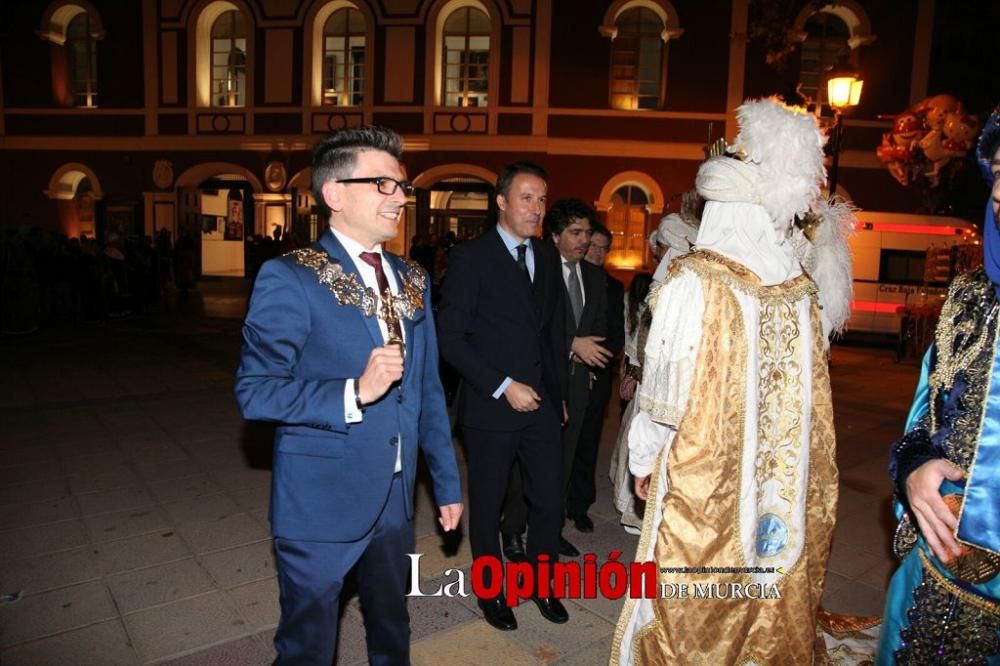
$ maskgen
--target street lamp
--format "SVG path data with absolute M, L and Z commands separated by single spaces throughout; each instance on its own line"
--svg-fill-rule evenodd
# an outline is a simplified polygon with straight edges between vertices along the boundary
M 830 145 L 832 160 L 829 178 L 828 192 L 831 198 L 836 195 L 843 124 L 842 114 L 846 109 L 859 105 L 863 83 L 854 69 L 843 61 L 827 71 L 827 102 L 833 111 L 835 119 L 830 136 Z

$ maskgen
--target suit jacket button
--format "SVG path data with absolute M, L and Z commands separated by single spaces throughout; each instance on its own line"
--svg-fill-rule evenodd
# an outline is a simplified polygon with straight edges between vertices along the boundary
M 398 444 L 398 440 L 399 440 L 398 436 L 393 436 L 395 437 L 390 438 L 389 442 L 390 446 L 395 446 Z

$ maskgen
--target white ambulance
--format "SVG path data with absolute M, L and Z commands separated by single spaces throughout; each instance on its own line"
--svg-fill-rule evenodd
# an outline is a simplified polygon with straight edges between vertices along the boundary
M 953 217 L 860 211 L 855 231 L 850 241 L 853 259 L 854 286 L 851 316 L 847 331 L 899 334 L 902 309 L 919 312 L 923 309 L 934 310 L 942 304 L 952 277 L 962 271 L 970 256 L 979 256 L 975 248 L 951 249 L 955 246 L 980 245 L 981 239 L 974 225 L 961 218 Z

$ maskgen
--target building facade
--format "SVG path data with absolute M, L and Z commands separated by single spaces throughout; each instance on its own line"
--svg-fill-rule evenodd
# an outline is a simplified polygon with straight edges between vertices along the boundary
M 519 158 L 537 161 L 550 171 L 550 199 L 572 195 L 593 203 L 616 236 L 610 262 L 622 272 L 648 267 L 645 238 L 664 212 L 676 210 L 712 140 L 735 136 L 734 108 L 746 97 L 780 94 L 795 102 L 797 86 L 822 107 L 822 68 L 845 60 L 861 71 L 866 82 L 861 103 L 849 116 L 840 160 L 840 191 L 867 209 L 910 211 L 914 194 L 898 187 L 873 154 L 890 121 L 882 119 L 939 90 L 931 90 L 935 0 L 784 2 L 780 20 L 770 20 L 765 3 L 736 0 L 32 0 L 6 4 L 0 51 L 0 167 L 3 174 L 0 227 L 39 226 L 71 236 L 154 235 L 165 227 L 175 239 L 187 235 L 196 241 L 198 271 L 208 275 L 244 275 L 244 240 L 254 234 L 294 233 L 301 244 L 316 237 L 325 224 L 314 214 L 309 169 L 311 146 L 325 133 L 365 123 L 387 125 L 405 137 L 407 174 L 419 189 L 405 213 L 405 228 L 391 248 L 404 253 L 413 234 L 476 235 L 486 226 L 490 188 L 502 166 Z

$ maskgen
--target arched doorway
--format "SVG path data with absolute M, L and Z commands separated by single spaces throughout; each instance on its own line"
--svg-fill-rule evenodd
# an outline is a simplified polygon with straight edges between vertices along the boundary
M 316 241 L 325 229 L 326 223 L 315 208 L 315 201 L 311 189 L 311 167 L 307 167 L 296 173 L 289 181 L 287 188 L 292 204 L 292 211 L 291 226 L 300 241 L 311 243 Z
M 70 163 L 64 165 L 55 171 L 50 179 L 45 195 L 56 203 L 59 232 L 69 237 L 96 237 L 98 230 L 97 216 L 95 209 L 104 196 L 97 175 L 88 166 L 78 163 Z
M 490 203 L 497 175 L 489 170 L 470 164 L 449 164 L 430 169 L 417 176 L 413 182 L 418 189 L 412 217 L 414 223 L 409 230 L 408 243 L 415 235 L 431 242 L 452 236 L 458 241 L 477 237 L 485 231 L 491 220 Z
M 286 208 L 285 202 L 278 202 L 280 215 L 272 213 L 267 205 L 258 205 L 257 194 L 261 192 L 261 183 L 253 173 L 241 166 L 224 163 L 207 163 L 188 169 L 177 180 L 178 211 L 176 232 L 178 246 L 194 253 L 193 261 L 195 274 L 222 277 L 242 277 L 246 275 L 246 241 L 256 233 L 270 235 L 272 230 L 264 228 L 271 219 L 284 231 Z
M 429 237 L 434 236 L 441 238 L 452 233 L 457 240 L 468 240 L 478 237 L 486 230 L 489 217 L 489 201 L 494 185 L 473 177 L 453 177 L 437 182 L 429 188 L 429 207 L 427 212 L 425 228 L 418 224 L 416 233 Z

